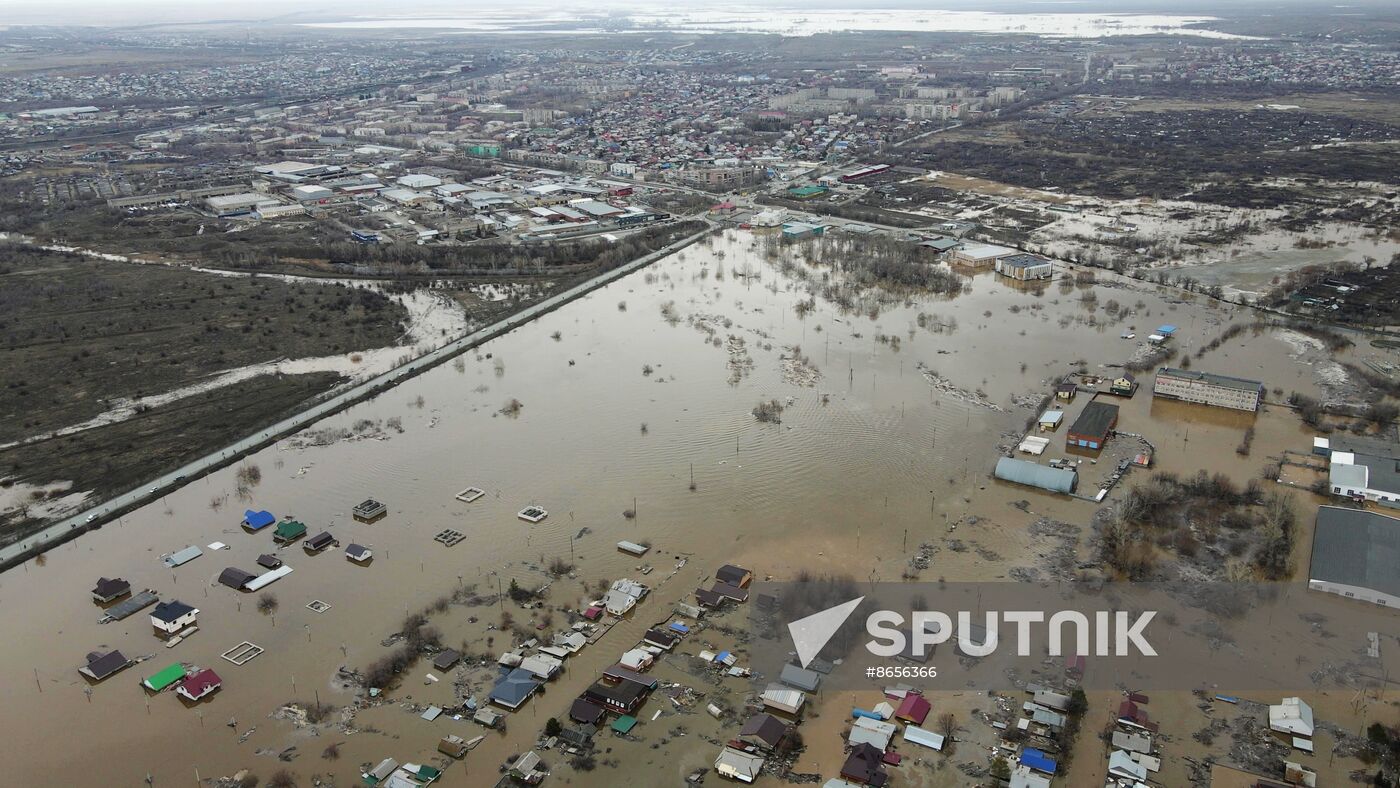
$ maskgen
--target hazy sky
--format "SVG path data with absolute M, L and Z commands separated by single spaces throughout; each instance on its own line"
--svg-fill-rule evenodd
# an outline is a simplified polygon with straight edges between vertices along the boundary
M 587 12 L 638 7 L 663 8 L 671 5 L 665 0 L 562 0 L 333 0 L 109 0 L 0 0 L 0 24 L 58 24 L 143 25 L 174 22 L 265 19 L 325 20 L 367 17 L 436 14 L 462 16 L 493 7 L 519 11 L 526 6 Z M 686 3 L 686 7 L 751 7 L 768 5 L 790 8 L 909 8 L 995 11 L 1161 13 L 1218 14 L 1255 8 L 1276 11 L 1283 5 L 1320 8 L 1307 0 L 699 0 Z M 1343 4 L 1359 9 L 1388 0 L 1339 0 Z

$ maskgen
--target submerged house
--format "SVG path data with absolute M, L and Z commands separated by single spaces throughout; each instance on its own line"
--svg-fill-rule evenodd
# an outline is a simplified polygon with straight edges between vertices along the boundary
M 840 771 L 840 777 L 860 785 L 883 786 L 888 783 L 888 776 L 883 767 L 884 752 L 868 744 L 863 743 L 852 747 Z
M 304 550 L 309 553 L 317 553 L 339 543 L 329 531 L 323 531 L 307 539 L 303 544 Z
M 245 511 L 244 517 L 240 525 L 246 529 L 252 531 L 257 531 L 273 524 L 276 520 L 275 516 L 271 513 L 265 510 L 254 511 L 250 509 Z
M 772 751 L 780 748 L 792 729 L 791 725 L 768 713 L 760 713 L 749 718 L 742 727 L 739 736 L 740 740 L 748 744 Z
M 741 588 L 746 588 L 751 582 L 754 574 L 748 569 L 734 565 L 725 564 L 718 569 L 715 574 L 715 580 Z
M 569 713 L 570 719 L 585 724 L 597 725 L 605 717 L 607 710 L 602 706 L 584 697 L 579 697 L 572 702 Z
M 128 581 L 118 578 L 107 578 L 103 577 L 98 580 L 91 593 L 94 600 L 99 603 L 108 603 L 126 594 L 130 593 L 131 587 Z
M 504 674 L 496 683 L 489 694 L 490 701 L 509 709 L 513 710 L 518 708 L 540 687 L 540 683 L 532 672 L 519 668 L 515 668 Z
M 764 758 L 758 755 L 734 749 L 726 745 L 721 751 L 714 763 L 716 773 L 720 776 L 746 783 L 752 783 L 761 773 L 764 762 Z
M 307 528 L 305 524 L 295 520 L 285 520 L 278 524 L 274 532 L 273 537 L 274 542 L 282 544 L 287 544 L 292 542 L 305 536 L 307 532 Z
M 186 678 L 176 689 L 178 694 L 191 701 L 198 701 L 212 694 L 221 688 L 223 682 L 216 672 L 211 669 L 205 668 Z
M 151 613 L 150 618 L 153 627 L 163 633 L 172 635 L 195 623 L 199 610 L 177 600 L 159 603 Z
M 460 652 L 450 648 L 442 651 L 433 659 L 433 666 L 440 671 L 446 671 L 452 669 L 460 660 L 462 656 Z
M 639 708 L 649 693 L 649 686 L 627 680 L 612 685 L 599 680 L 585 690 L 583 699 L 617 714 L 631 714 Z
M 101 681 L 131 665 L 132 661 L 127 658 L 118 650 L 106 652 L 93 652 L 88 654 L 86 664 L 78 669 L 80 673 L 95 681 Z

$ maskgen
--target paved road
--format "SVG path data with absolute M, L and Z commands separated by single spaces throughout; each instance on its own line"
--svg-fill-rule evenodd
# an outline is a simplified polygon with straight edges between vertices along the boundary
M 661 249 L 597 276 L 491 325 L 458 339 L 387 372 L 361 383 L 261 431 L 185 465 L 144 485 L 56 523 L 20 542 L 0 548 L 0 571 L 16 566 L 29 551 L 54 545 L 84 532 L 84 526 L 94 526 L 132 508 L 139 506 L 181 487 L 189 481 L 300 430 L 361 400 L 369 398 L 442 363 L 469 349 L 521 326 L 590 292 L 634 272 L 675 251 L 693 243 L 716 229 L 712 223 L 706 229 Z

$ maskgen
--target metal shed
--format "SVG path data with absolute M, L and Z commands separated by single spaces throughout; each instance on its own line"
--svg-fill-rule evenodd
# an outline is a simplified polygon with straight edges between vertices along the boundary
M 1003 457 L 998 460 L 994 473 L 995 477 L 1003 480 L 1065 494 L 1072 493 L 1077 485 L 1077 471 L 1070 469 L 1058 469 L 1011 457 Z

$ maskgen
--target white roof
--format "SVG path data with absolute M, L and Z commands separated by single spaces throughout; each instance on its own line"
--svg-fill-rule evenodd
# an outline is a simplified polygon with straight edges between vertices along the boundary
M 962 255 L 969 257 L 981 259 L 986 258 L 991 258 L 1018 253 L 1017 250 L 997 245 L 977 243 L 972 243 L 968 244 L 964 244 L 959 251 Z
M 805 694 L 797 690 L 786 689 L 778 685 L 770 684 L 762 696 L 764 703 L 782 709 L 800 709 L 805 701 Z
M 651 653 L 642 649 L 632 649 L 623 654 L 619 660 L 619 664 L 630 669 L 638 669 L 650 664 L 653 660 Z
M 303 162 L 291 161 L 283 161 L 277 163 L 265 165 L 261 165 L 254 168 L 254 171 L 265 174 L 294 174 L 305 171 L 319 169 L 323 168 L 323 165 Z
M 1067 708 L 1070 702 L 1069 696 L 1051 691 L 1047 690 L 1043 690 L 1033 693 L 1033 702 L 1052 709 L 1063 710 Z
M 715 761 L 716 772 L 724 776 L 731 777 L 746 782 L 752 782 L 761 771 L 764 761 L 762 757 L 725 747 Z
M 606 595 L 604 599 L 604 605 L 608 612 L 618 615 L 625 613 L 633 608 L 636 604 L 636 598 L 620 590 L 610 590 Z
M 1025 765 L 1016 765 L 1012 773 L 1009 788 L 1050 788 L 1052 782 L 1048 777 L 1038 774 Z
M 394 188 L 385 190 L 380 194 L 384 197 L 395 201 L 406 202 L 422 198 L 425 196 L 410 189 L 402 188 Z
M 888 720 L 894 716 L 895 710 L 890 703 L 882 701 L 871 710 L 883 720 Z
M 432 176 L 421 174 L 408 174 L 397 179 L 397 183 L 410 188 L 428 188 L 438 186 L 442 184 L 441 179 Z
M 853 746 L 863 743 L 868 743 L 883 751 L 887 749 L 890 741 L 898 729 L 895 724 L 865 717 L 860 717 L 855 720 L 848 738 L 849 744 Z
M 1050 441 L 1046 438 L 1037 436 L 1027 436 L 1018 446 L 1018 451 L 1037 456 L 1042 454 L 1049 445 Z
M 1112 735 L 1112 743 L 1113 747 L 1131 752 L 1146 753 L 1151 752 L 1151 737 L 1145 734 L 1128 733 L 1120 731 L 1114 731 Z
M 245 584 L 244 588 L 249 591 L 256 591 L 286 576 L 292 572 L 293 568 L 284 564 L 257 577 Z
M 1269 722 L 1271 730 L 1307 737 L 1312 737 L 1314 730 L 1313 712 L 1308 704 L 1297 697 L 1284 698 L 1280 704 L 1269 706 Z
M 544 654 L 538 654 L 521 660 L 519 667 L 532 673 L 538 677 L 547 679 L 559 670 L 562 664 L 560 659 Z
M 1110 755 L 1109 764 L 1109 774 L 1141 780 L 1146 778 L 1148 774 L 1147 768 L 1135 762 L 1127 751 L 1116 750 Z
M 914 725 L 906 725 L 903 731 L 903 737 L 906 741 L 939 751 L 943 749 L 945 738 L 944 736 Z

